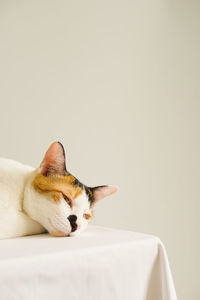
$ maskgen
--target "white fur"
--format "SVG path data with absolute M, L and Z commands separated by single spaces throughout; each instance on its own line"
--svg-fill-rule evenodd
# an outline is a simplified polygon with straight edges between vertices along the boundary
M 0 239 L 41 233 L 46 231 L 46 228 L 50 233 L 59 232 L 64 236 L 74 235 L 78 232 L 82 231 L 88 224 L 87 220 L 84 219 L 83 214 L 89 212 L 89 203 L 85 191 L 73 201 L 73 206 L 71 209 L 62 197 L 58 203 L 54 202 L 48 193 L 40 193 L 35 190 L 32 184 L 34 176 L 41 170 L 37 169 L 35 170 L 31 167 L 22 164 L 12 160 L 4 159 L 0 159 Z M 71 226 L 67 218 L 70 215 L 77 215 L 77 224 L 79 229 L 75 232 L 71 233 Z
M 0 158 L 0 238 L 7 238 L 41 233 L 45 231 L 43 226 L 29 218 L 23 210 L 23 205 L 24 189 L 27 179 L 33 171 L 33 168 L 22 164 L 12 160 L 4 159 Z

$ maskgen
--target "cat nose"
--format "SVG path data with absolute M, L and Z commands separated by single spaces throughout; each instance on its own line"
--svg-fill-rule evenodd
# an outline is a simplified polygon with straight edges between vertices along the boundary
M 74 232 L 77 228 L 77 223 L 76 225 L 77 217 L 76 215 L 70 215 L 68 218 L 69 221 L 71 225 L 72 230 L 71 228 L 71 232 Z

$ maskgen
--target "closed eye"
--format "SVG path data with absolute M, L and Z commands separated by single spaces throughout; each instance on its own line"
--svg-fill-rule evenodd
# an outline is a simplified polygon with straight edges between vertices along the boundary
M 64 199 L 71 208 L 72 206 L 72 201 L 64 194 L 62 194 Z

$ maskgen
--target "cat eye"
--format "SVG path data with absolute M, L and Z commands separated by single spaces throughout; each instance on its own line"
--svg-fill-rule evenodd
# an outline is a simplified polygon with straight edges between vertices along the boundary
M 71 208 L 72 206 L 72 201 L 64 194 L 62 194 L 62 195 L 64 199 Z
M 89 214 L 85 213 L 84 215 L 83 213 L 83 217 L 87 220 L 91 218 L 92 216 Z

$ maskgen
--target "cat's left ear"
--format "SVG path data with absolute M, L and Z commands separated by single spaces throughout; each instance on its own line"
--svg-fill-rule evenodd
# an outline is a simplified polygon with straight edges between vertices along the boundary
M 64 148 L 60 142 L 54 142 L 49 148 L 46 153 L 42 162 L 40 166 L 40 171 L 42 175 L 47 176 L 50 174 L 54 174 L 63 175 L 66 170 L 65 155 L 65 153 Z
M 105 185 L 103 186 L 99 186 L 91 188 L 92 192 L 92 201 L 94 204 L 100 200 L 104 198 L 113 194 L 118 191 L 118 188 L 115 186 L 109 186 Z

